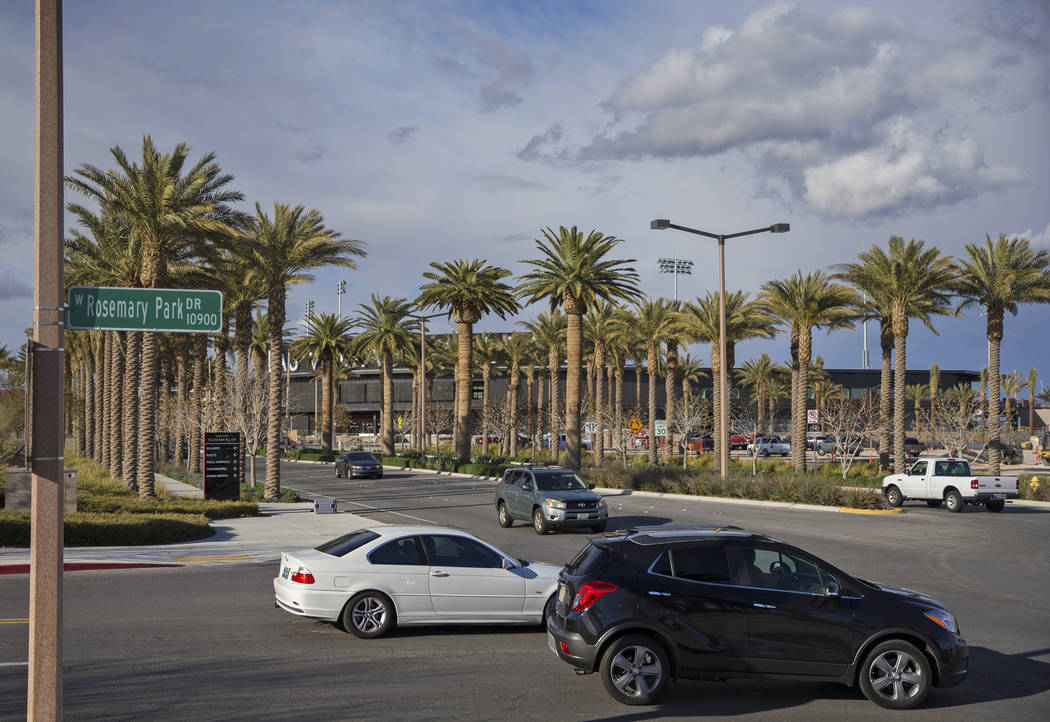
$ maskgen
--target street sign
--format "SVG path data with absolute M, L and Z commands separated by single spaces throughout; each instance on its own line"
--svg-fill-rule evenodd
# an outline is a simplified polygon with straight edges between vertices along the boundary
M 654 436 L 659 437 L 667 437 L 667 420 L 654 420 Z
M 239 432 L 204 432 L 204 463 L 202 473 L 203 495 L 205 499 L 215 499 L 236 500 L 240 498 L 240 445 L 241 436 Z
M 588 421 L 584 423 L 584 433 L 591 435 L 598 433 L 598 426 L 597 422 L 592 421 Z
M 643 425 L 637 417 L 632 417 L 628 425 L 628 427 L 632 432 L 636 433 L 640 431 L 643 427 Z
M 399 415 L 396 420 L 398 429 L 401 429 L 403 424 L 403 416 Z
M 807 409 L 807 423 L 819 423 L 819 413 L 817 409 Z
M 150 289 L 72 286 L 69 290 L 68 301 L 67 329 L 89 329 L 199 333 L 216 333 L 221 330 L 222 310 L 222 293 L 214 290 Z

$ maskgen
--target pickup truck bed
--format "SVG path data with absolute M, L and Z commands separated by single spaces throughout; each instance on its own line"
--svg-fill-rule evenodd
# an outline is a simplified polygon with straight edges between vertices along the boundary
M 967 504 L 983 505 L 991 512 L 1002 512 L 1006 500 L 1018 497 L 1018 478 L 1005 476 L 981 476 L 973 474 L 968 461 L 951 457 L 921 458 L 904 474 L 895 474 L 885 477 L 882 484 L 883 492 L 890 506 L 899 507 L 908 499 L 924 500 L 933 508 L 945 502 L 950 512 L 962 512 Z

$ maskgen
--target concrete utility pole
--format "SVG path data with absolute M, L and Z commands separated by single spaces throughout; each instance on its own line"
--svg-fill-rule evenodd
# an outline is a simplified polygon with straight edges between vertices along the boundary
M 27 462 L 32 467 L 32 481 L 27 718 L 31 720 L 62 720 L 62 628 L 64 416 L 63 206 L 62 0 L 35 0 L 35 93 L 34 256 L 34 321 L 32 345 L 32 440 Z

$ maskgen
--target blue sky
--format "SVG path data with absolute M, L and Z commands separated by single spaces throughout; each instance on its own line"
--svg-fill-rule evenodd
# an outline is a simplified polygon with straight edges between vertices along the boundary
M 634 258 L 647 294 L 671 296 L 673 280 L 657 271 L 658 256 L 693 259 L 694 275 L 679 278 L 679 297 L 691 299 L 717 287 L 715 245 L 700 237 L 648 229 L 652 217 L 726 233 L 787 220 L 793 231 L 728 242 L 727 286 L 755 292 L 764 281 L 854 260 L 857 253 L 896 234 L 925 241 L 954 256 L 989 234 L 1021 234 L 1050 249 L 1050 12 L 1045 2 L 883 2 L 861 6 L 827 2 L 213 2 L 148 3 L 65 0 L 65 158 L 68 171 L 85 162 L 108 167 L 113 144 L 135 156 L 146 132 L 165 150 L 185 139 L 198 155 L 212 150 L 248 201 L 302 203 L 321 210 L 332 228 L 368 244 L 357 271 L 326 270 L 289 293 L 289 318 L 300 317 L 308 298 L 322 311 L 335 311 L 337 280 L 348 281 L 344 312 L 374 293 L 414 298 L 429 261 L 479 257 L 521 273 L 542 227 L 571 225 L 617 235 L 624 258 Z M 32 1 L 0 4 L 0 167 L 0 343 L 16 348 L 31 320 L 33 129 Z M 938 320 L 939 339 L 915 324 L 908 345 L 908 366 L 977 369 L 985 364 L 983 318 L 970 311 L 965 318 Z M 1001 369 L 1050 373 L 1050 305 L 1008 317 Z M 814 348 L 830 368 L 859 366 L 862 333 L 816 334 Z M 740 344 L 740 362 L 766 351 L 776 360 L 788 359 L 788 339 Z M 485 318 L 480 330 L 507 330 L 509 323 Z M 877 361 L 877 331 L 869 325 L 871 356 Z M 700 344 L 692 352 L 707 359 L 710 348 Z

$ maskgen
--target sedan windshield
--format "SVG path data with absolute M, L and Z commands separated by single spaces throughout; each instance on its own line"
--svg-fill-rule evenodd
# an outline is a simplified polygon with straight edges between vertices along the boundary
M 354 462 L 377 462 L 376 458 L 369 452 L 353 452 L 346 455 L 347 460 Z
M 583 491 L 588 489 L 587 484 L 578 476 L 570 471 L 563 473 L 537 474 L 536 481 L 538 489 L 544 491 Z

